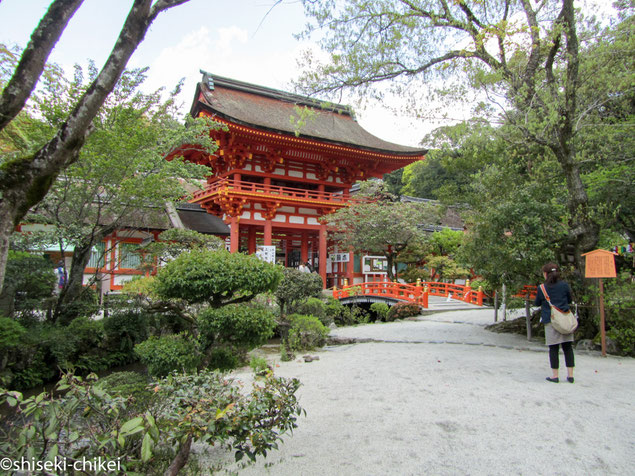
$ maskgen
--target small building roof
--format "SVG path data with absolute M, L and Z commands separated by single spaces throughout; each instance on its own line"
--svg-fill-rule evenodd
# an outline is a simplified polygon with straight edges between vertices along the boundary
M 224 235 L 230 235 L 229 227 L 224 223 L 222 219 L 205 211 L 199 204 L 181 203 L 176 208 L 179 216 L 184 226 L 189 229 L 205 234 Z
M 362 128 L 356 120 L 350 107 L 315 99 L 202 72 L 204 80 L 198 84 L 191 113 L 194 117 L 202 110 L 229 121 L 242 125 L 293 136 L 298 132 L 300 137 L 388 154 L 407 157 L 422 156 L 427 153 L 427 149 L 416 148 L 392 143 L 378 138 Z M 309 107 L 313 112 L 299 128 L 291 119 L 298 119 L 297 107 Z

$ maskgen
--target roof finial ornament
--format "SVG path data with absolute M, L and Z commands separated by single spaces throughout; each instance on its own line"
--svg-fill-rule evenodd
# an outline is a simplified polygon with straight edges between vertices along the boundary
M 207 85 L 207 86 L 210 90 L 214 90 L 214 82 L 211 74 L 201 69 L 200 72 L 203 75 L 202 82 Z

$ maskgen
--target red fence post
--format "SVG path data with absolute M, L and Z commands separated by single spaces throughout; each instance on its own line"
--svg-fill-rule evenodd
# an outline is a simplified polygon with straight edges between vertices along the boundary
M 428 308 L 428 303 L 429 289 L 427 285 L 423 287 L 423 293 L 421 301 L 421 306 L 425 308 Z

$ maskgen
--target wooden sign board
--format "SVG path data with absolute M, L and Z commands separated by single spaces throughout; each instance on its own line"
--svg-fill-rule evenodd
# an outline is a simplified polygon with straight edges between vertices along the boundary
M 600 249 L 581 255 L 586 257 L 585 274 L 585 278 L 616 278 L 616 271 L 614 258 L 615 253 L 605 250 Z

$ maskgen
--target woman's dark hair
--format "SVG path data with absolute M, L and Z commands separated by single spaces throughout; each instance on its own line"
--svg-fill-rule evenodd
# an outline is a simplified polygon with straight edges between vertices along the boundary
M 560 280 L 560 271 L 558 265 L 554 263 L 546 263 L 542 268 L 542 272 L 547 274 L 546 279 L 546 284 L 554 284 Z

